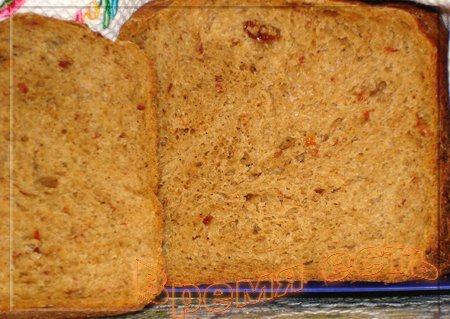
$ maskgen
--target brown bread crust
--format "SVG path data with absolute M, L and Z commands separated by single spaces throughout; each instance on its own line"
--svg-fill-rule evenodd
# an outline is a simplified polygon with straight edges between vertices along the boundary
M 144 305 L 137 307 L 124 307 L 105 309 L 104 310 L 100 309 L 94 310 L 94 308 L 78 309 L 71 310 L 69 305 L 67 309 L 56 309 L 52 310 L 36 309 L 31 309 L 23 311 L 19 310 L 5 313 L 5 319 L 45 319 L 50 318 L 54 319 L 85 318 L 113 316 L 135 312 L 141 310 L 144 306 Z M 0 315 L 2 315 L 1 311 Z
M 439 245 L 439 255 L 438 260 L 442 273 L 446 274 L 450 273 L 450 117 L 449 102 L 448 79 L 448 49 L 449 33 L 442 21 L 440 21 L 439 26 L 439 75 L 440 83 L 439 88 L 440 110 L 440 147 L 439 151 L 440 157 L 440 215 L 439 232 L 440 236 Z

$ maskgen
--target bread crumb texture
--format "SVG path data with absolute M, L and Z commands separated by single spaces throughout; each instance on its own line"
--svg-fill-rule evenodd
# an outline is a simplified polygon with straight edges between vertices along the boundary
M 1 194 L 0 202 L 1 238 L 0 309 L 9 309 L 9 258 L 11 253 L 13 264 L 13 312 L 31 311 L 50 311 L 61 312 L 63 316 L 86 316 L 94 310 L 98 314 L 122 312 L 144 306 L 135 291 L 135 258 L 141 258 L 157 269 L 162 268 L 162 217 L 159 203 L 154 193 L 157 186 L 156 150 L 157 140 L 154 100 L 154 80 L 148 60 L 133 43 L 113 43 L 77 24 L 50 19 L 34 15 L 18 15 L 0 24 L 0 88 L 3 101 L 10 101 L 10 75 L 13 71 L 12 96 L 12 114 L 8 102 L 1 105 L 1 166 L 0 172 Z M 9 250 L 10 203 L 12 208 L 13 226 L 13 252 Z M 9 195 L 10 177 L 13 185 L 13 203 Z M 10 40 L 13 52 L 12 70 L 10 68 Z M 160 293 L 155 290 L 149 298 Z M 10 26 L 14 32 L 10 39 Z M 13 151 L 10 159 L 10 145 Z
M 311 6 L 293 1 L 286 7 L 286 1 L 270 2 L 281 6 L 241 5 L 232 1 L 176 1 L 167 8 L 142 8 L 125 26 L 120 37 L 136 42 L 156 64 L 159 81 L 158 105 L 160 132 L 160 157 L 162 169 L 162 186 L 159 194 L 166 213 L 165 252 L 167 257 L 169 282 L 233 281 L 244 278 L 253 278 L 297 264 L 305 265 L 305 279 L 323 279 L 319 265 L 329 255 L 341 249 L 351 254 L 370 246 L 392 246 L 411 247 L 427 254 L 436 243 L 438 210 L 437 163 L 438 80 L 436 72 L 437 49 L 420 30 L 414 15 L 395 8 L 341 4 L 330 6 Z M 404 280 L 400 275 L 388 275 L 385 271 L 372 276 L 356 273 L 348 274 L 347 280 L 391 281 Z M 418 266 L 420 258 L 412 256 L 412 264 Z

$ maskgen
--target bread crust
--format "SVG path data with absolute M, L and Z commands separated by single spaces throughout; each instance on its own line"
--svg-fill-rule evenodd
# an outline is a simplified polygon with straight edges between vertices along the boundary
M 442 21 L 440 21 L 439 26 L 439 71 L 439 81 L 440 123 L 440 146 L 439 153 L 440 157 L 439 161 L 440 169 L 440 208 L 439 235 L 438 262 L 442 274 L 450 273 L 450 117 L 449 102 L 448 79 L 448 49 L 449 33 Z
M 65 318 L 88 318 L 95 317 L 114 316 L 129 313 L 135 312 L 143 309 L 145 305 L 137 307 L 122 307 L 107 309 L 102 310 L 102 309 L 95 310 L 86 308 L 86 309 L 41 309 L 17 310 L 10 312 L 0 312 L 0 316 L 4 315 L 6 319 L 45 319 L 50 318 L 54 319 Z

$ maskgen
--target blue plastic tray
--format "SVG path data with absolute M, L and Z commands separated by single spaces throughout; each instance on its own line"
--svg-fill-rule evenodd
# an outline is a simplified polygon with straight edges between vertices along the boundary
M 435 281 L 428 281 L 422 280 L 397 283 L 362 282 L 336 282 L 332 283 L 318 282 L 308 282 L 300 292 L 294 292 L 293 295 L 300 295 L 304 293 L 351 293 L 390 292 L 437 292 L 450 291 L 450 276 L 445 276 L 440 279 Z M 178 294 L 188 290 L 192 292 L 198 292 L 205 293 L 210 286 L 206 285 L 201 285 L 197 288 L 191 287 L 167 287 L 168 292 Z M 262 292 L 262 289 L 256 289 L 248 285 L 241 284 L 238 290 L 239 292 L 256 293 Z M 231 291 L 223 286 L 219 289 L 224 293 L 236 292 L 236 284 L 230 284 Z M 264 283 L 260 283 L 260 287 L 266 287 L 266 292 L 270 293 L 275 290 L 269 288 L 270 284 L 264 285 Z M 212 292 L 211 287 L 208 291 Z M 291 292 L 289 296 L 293 296 Z M 282 287 L 281 290 L 286 289 Z

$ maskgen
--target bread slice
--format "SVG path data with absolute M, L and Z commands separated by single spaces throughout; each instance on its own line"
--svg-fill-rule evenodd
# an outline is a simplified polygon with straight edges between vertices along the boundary
M 440 27 L 438 14 L 415 6 L 369 5 L 353 2 L 274 0 L 270 1 L 192 0 L 188 1 L 162 1 L 142 7 L 123 27 L 119 38 L 136 42 L 155 63 L 159 80 L 158 101 L 162 179 L 159 195 L 167 216 L 164 248 L 168 265 L 168 281 L 174 283 L 233 282 L 240 279 L 253 279 L 299 264 L 304 266 L 304 280 L 334 280 L 397 281 L 435 277 L 436 271 L 429 262 L 443 270 L 448 266 L 448 247 L 439 244 L 448 241 L 448 168 L 447 88 L 440 77 L 445 49 L 438 44 L 448 36 Z M 301 280 L 301 270 L 293 276 Z
M 86 26 L 33 15 L 16 15 L 0 24 L 0 84 L 3 103 L 1 109 L 1 168 L 0 172 L 1 194 L 1 260 L 0 309 L 10 317 L 80 317 L 122 313 L 140 309 L 160 291 L 159 285 L 154 286 L 143 299 L 137 294 L 135 265 L 137 257 L 154 269 L 155 282 L 162 279 L 163 265 L 162 248 L 163 224 L 161 208 L 155 193 L 158 185 L 156 112 L 154 100 L 156 86 L 153 70 L 149 61 L 135 44 L 122 42 L 114 43 L 92 32 Z M 8 277 L 10 270 L 9 259 L 13 261 L 12 278 Z M 11 242 L 3 240 L 8 238 L 10 224 L 12 233 Z M 11 180 L 13 185 L 11 198 L 9 184 Z M 9 92 L 10 76 L 13 81 Z

